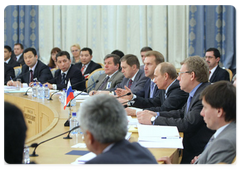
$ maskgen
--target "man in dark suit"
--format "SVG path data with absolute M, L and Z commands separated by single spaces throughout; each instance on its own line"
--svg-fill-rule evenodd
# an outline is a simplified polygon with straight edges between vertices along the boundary
M 67 86 L 67 82 L 70 80 L 72 87 L 72 89 L 74 89 L 82 91 L 85 89 L 85 79 L 81 72 L 76 66 L 71 64 L 70 54 L 66 51 L 60 51 L 56 56 L 56 62 L 59 69 L 55 71 L 55 75 L 53 79 L 47 81 L 49 82 L 46 83 L 50 89 L 53 89 L 62 90 L 64 87 L 66 90 Z
M 11 78 L 15 78 L 15 73 L 13 67 L 12 67 L 9 65 L 5 63 L 4 64 L 4 85 L 7 85 L 7 83 L 10 79 L 11 81 Z
M 209 164 L 226 163 L 231 164 L 236 156 L 236 89 L 230 82 L 224 81 L 219 81 L 205 88 L 201 93 L 203 108 L 201 112 L 201 116 L 203 116 L 208 128 L 216 131 L 211 138 L 205 147 L 204 151 L 199 155 L 194 157 L 191 162 L 193 164 Z M 158 160 L 169 164 L 171 159 L 167 157 L 163 157 Z
M 149 78 L 147 77 L 145 77 L 144 71 L 139 69 L 140 68 L 140 64 L 138 59 L 135 55 L 129 54 L 121 58 L 121 62 L 122 72 L 124 75 L 124 77 L 121 83 L 116 86 L 112 89 L 109 90 L 111 91 L 115 91 L 116 94 L 120 94 L 125 87 L 129 87 L 127 88 L 131 89 L 132 93 L 136 94 L 138 96 L 142 96 L 143 98 L 145 91 L 145 89 L 143 88 L 146 82 Z
M 4 47 L 4 62 L 9 65 L 9 66 L 14 67 L 20 66 L 20 62 L 19 64 L 12 56 L 11 58 L 12 52 L 12 50 L 10 46 L 6 45 Z
M 120 71 L 120 58 L 118 55 L 114 54 L 109 54 L 105 56 L 104 61 L 104 65 L 105 63 L 104 69 L 105 73 L 99 76 L 98 80 L 100 81 L 96 84 L 95 89 L 88 94 L 91 94 L 96 93 L 97 90 L 104 90 L 108 89 L 113 88 L 118 84 L 121 83 L 122 80 L 124 76 Z
M 90 74 L 95 70 L 99 68 L 102 68 L 100 64 L 98 64 L 93 61 L 92 60 L 92 50 L 89 48 L 83 48 L 82 50 L 81 48 L 80 57 L 80 61 L 82 62 L 74 64 L 80 69 L 85 78 L 87 78 L 89 74 Z
M 99 94 L 88 98 L 82 103 L 80 108 L 78 112 L 78 120 L 80 123 L 82 132 L 84 137 L 84 141 L 89 151 L 94 152 L 97 156 L 85 163 L 87 164 L 157 164 L 155 157 L 151 153 L 147 148 L 142 147 L 139 143 L 135 142 L 131 143 L 125 139 L 128 129 L 127 127 L 128 125 L 126 113 L 121 103 L 114 97 L 110 95 L 104 94 Z
M 25 63 L 23 54 L 24 48 L 22 44 L 21 43 L 17 43 L 15 44 L 14 45 L 14 54 L 15 56 L 14 57 L 16 61 L 22 65 L 26 64 Z
M 186 102 L 189 94 L 180 89 L 179 82 L 176 78 L 177 78 L 177 73 L 175 68 L 172 64 L 167 62 L 162 62 L 164 63 L 161 63 L 156 67 L 154 75 L 155 75 L 154 82 L 157 85 L 158 89 L 162 89 L 159 94 L 159 95 L 153 98 L 144 98 L 136 96 L 133 95 L 133 101 L 130 106 L 132 106 L 140 108 L 144 108 L 147 109 L 141 112 L 146 116 L 147 114 L 156 116 L 160 113 L 157 112 L 174 110 L 182 108 Z
M 206 60 L 209 66 L 209 70 L 210 72 L 209 77 L 209 81 L 212 83 L 222 80 L 225 80 L 230 81 L 228 70 L 227 72 L 226 70 L 219 67 L 220 55 L 220 53 L 218 49 L 214 48 L 209 48 L 206 52 L 205 56 L 205 60 Z
M 181 109 L 177 110 L 165 111 L 161 111 L 158 116 L 142 114 L 141 112 L 137 112 L 137 116 L 139 123 L 147 124 L 160 125 L 176 126 L 180 132 L 184 132 L 183 145 L 184 146 L 183 155 L 181 163 L 190 163 L 191 159 L 196 155 L 199 155 L 203 150 L 208 141 L 214 132 L 207 128 L 206 124 L 200 114 L 202 107 L 202 102 L 199 98 L 201 93 L 203 89 L 209 85 L 208 80 L 209 72 L 207 63 L 200 57 L 194 56 L 186 59 L 181 63 L 181 67 L 178 78 L 181 89 L 190 94 L 189 95 L 187 102 Z
M 14 79 L 14 82 L 10 81 L 8 81 L 7 85 L 10 86 L 16 86 L 16 79 L 20 78 L 22 83 L 26 83 L 30 86 L 34 83 L 34 79 L 35 79 L 39 80 L 37 81 L 43 84 L 44 83 L 48 80 L 53 78 L 52 74 L 47 66 L 39 60 L 38 59 L 37 53 L 35 49 L 33 48 L 26 48 L 23 53 L 25 62 L 26 64 L 22 66 L 22 72 Z

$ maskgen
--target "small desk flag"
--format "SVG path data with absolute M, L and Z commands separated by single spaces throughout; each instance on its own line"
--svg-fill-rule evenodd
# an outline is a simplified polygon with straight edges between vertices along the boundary
M 66 107 L 69 103 L 74 97 L 74 92 L 73 94 L 74 90 L 73 92 L 72 88 L 70 80 L 70 78 L 67 85 L 66 98 L 65 102 L 66 101 L 64 108 L 64 111 Z

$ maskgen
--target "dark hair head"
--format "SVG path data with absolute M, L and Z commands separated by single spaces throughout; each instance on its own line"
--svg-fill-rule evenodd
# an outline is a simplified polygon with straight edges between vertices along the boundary
M 114 65 L 115 65 L 119 64 L 120 67 L 120 58 L 118 55 L 114 54 L 109 54 L 105 56 L 104 61 L 109 58 L 113 58 Z
M 121 59 L 124 55 L 124 53 L 122 51 L 118 50 L 114 50 L 111 54 L 115 54 L 119 56 Z
M 123 62 L 121 61 L 126 61 L 127 64 L 131 66 L 133 66 L 135 64 L 139 70 L 140 66 L 140 64 L 138 59 L 135 55 L 131 54 L 126 54 L 128 55 L 123 56 L 120 61 Z
M 12 50 L 10 46 L 6 45 L 3 47 L 8 50 L 10 52 L 12 52 Z
M 24 49 L 23 45 L 20 43 L 15 43 L 14 46 L 17 45 L 19 45 L 21 49 Z
M 56 62 L 58 57 L 66 55 L 69 60 L 70 60 L 70 54 L 66 51 L 59 51 L 56 56 Z
M 225 121 L 227 122 L 236 120 L 236 88 L 228 81 L 219 81 L 212 84 L 207 87 L 201 92 L 200 99 L 203 99 L 214 108 L 222 108 L 225 113 Z
M 144 47 L 139 51 L 142 52 L 152 51 L 152 48 L 147 46 L 145 47 Z
M 93 53 L 91 49 L 87 47 L 83 48 L 82 47 L 81 51 L 89 51 L 89 54 L 92 55 L 92 53 Z
M 35 57 L 37 54 L 37 52 L 35 48 L 30 47 L 30 48 L 25 49 L 23 52 L 24 55 L 26 53 L 30 51 L 34 54 Z
M 7 102 L 4 102 L 4 157 L 6 162 L 12 164 L 21 164 L 23 159 L 23 153 L 26 135 L 27 127 L 22 113 L 21 110 L 14 105 Z
M 215 58 L 219 58 L 218 57 L 220 58 L 220 53 L 218 49 L 214 48 L 210 48 L 205 52 L 208 52 L 213 51 Z
M 57 47 L 55 47 L 52 49 L 50 54 L 61 51 L 61 49 Z

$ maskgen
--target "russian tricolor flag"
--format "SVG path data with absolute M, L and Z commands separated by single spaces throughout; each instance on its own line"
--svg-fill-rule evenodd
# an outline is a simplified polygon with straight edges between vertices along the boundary
M 64 111 L 66 107 L 69 103 L 74 97 L 74 90 L 73 92 L 71 84 L 70 79 L 69 79 L 67 87 L 66 96 L 66 101 L 65 99 L 66 102 L 64 107 Z

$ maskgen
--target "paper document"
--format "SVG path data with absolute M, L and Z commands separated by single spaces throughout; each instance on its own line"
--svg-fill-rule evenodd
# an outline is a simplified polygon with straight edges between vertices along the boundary
M 146 125 L 138 124 L 138 132 L 139 136 L 138 141 L 141 145 L 147 148 L 178 148 L 183 149 L 182 140 L 182 139 L 179 135 L 179 134 L 178 130 L 176 126 L 162 126 L 150 125 Z
M 94 158 L 95 156 L 96 158 L 96 154 L 92 153 L 94 152 L 89 152 L 91 153 L 88 153 L 76 159 L 75 162 L 70 163 L 73 164 L 82 164 Z

